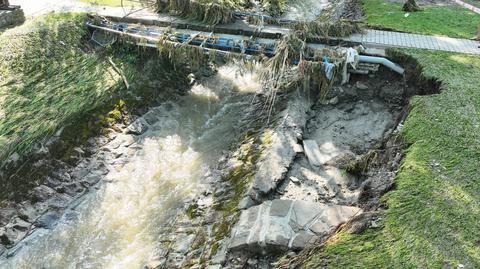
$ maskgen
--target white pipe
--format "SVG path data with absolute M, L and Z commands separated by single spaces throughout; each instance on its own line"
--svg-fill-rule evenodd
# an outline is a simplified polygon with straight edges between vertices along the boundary
M 379 57 L 370 56 L 360 55 L 359 61 L 362 62 L 378 64 L 381 64 L 402 75 L 406 72 L 405 71 L 400 65 L 396 64 L 385 58 Z

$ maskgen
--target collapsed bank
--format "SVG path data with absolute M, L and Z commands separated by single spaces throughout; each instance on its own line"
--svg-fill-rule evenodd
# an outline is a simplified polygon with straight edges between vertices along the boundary
M 373 225 L 379 220 L 375 215 L 381 195 L 390 188 L 401 155 L 402 143 L 394 138 L 406 114 L 405 106 L 410 96 L 423 92 L 419 89 L 405 84 L 402 78 L 381 67 L 379 72 L 368 76 L 353 76 L 349 83 L 335 88 L 322 99 L 316 87 L 306 88 L 295 87 L 279 94 L 273 108 L 272 118 L 266 119 L 264 105 L 267 97 L 258 78 L 253 78 L 256 72 L 220 67 L 218 74 L 199 70 L 186 93 L 171 96 L 139 117 L 109 133 L 92 139 L 88 149 L 76 148 L 73 164 L 66 169 L 53 168 L 56 176 L 46 175 L 44 183 L 34 188 L 35 195 L 9 211 L 2 233 L 2 243 L 9 248 L 2 251 L 7 264 L 29 260 L 21 257 L 38 257 L 34 250 L 55 252 L 54 245 L 81 231 L 92 234 L 75 247 L 71 257 L 52 256 L 50 262 L 66 262 L 65 258 L 81 257 L 86 264 L 108 265 L 122 257 L 139 266 L 160 267 L 204 266 L 219 267 L 269 266 L 277 257 L 291 250 L 297 251 L 326 239 L 342 224 L 365 214 L 371 217 L 361 219 L 363 228 Z M 118 202 L 135 185 L 144 189 L 133 190 L 139 205 L 152 207 L 152 211 L 139 213 L 138 219 L 146 220 L 138 226 L 147 234 L 138 241 L 127 235 L 139 230 L 121 230 L 109 235 L 107 225 L 113 230 L 121 225 L 135 227 L 132 216 L 115 217 L 119 212 L 133 210 L 131 201 L 125 201 L 123 210 L 106 206 Z M 126 242 L 124 252 L 110 260 L 95 260 L 96 254 L 84 250 L 85 243 L 90 247 L 99 238 Z M 106 208 L 98 214 L 92 207 L 98 199 L 104 199 Z M 156 218 L 149 219 L 163 203 L 171 204 Z M 47 245 L 33 243 L 35 236 L 44 236 Z M 168 193 L 180 192 L 173 197 L 162 196 L 150 189 Z M 180 159 L 197 165 L 188 168 L 179 164 Z M 146 242 L 151 243 L 142 251 L 130 252 Z M 140 180 L 145 174 L 157 185 L 152 185 Z M 83 229 L 77 230 L 83 219 L 92 219 Z M 159 165 L 152 171 L 149 162 L 153 160 Z M 106 246 L 96 246 L 97 250 L 112 251 Z M 152 147 L 160 148 L 163 152 L 149 152 Z M 94 220 L 105 219 L 102 227 Z M 194 180 L 177 184 L 186 177 Z M 175 175 L 190 170 L 190 175 Z M 124 169 L 130 170 L 131 174 L 121 174 Z M 245 85 L 256 80 L 256 85 Z M 204 110 L 206 115 L 195 115 Z M 145 195 L 153 200 L 142 200 Z M 170 175 L 161 174 L 172 170 Z

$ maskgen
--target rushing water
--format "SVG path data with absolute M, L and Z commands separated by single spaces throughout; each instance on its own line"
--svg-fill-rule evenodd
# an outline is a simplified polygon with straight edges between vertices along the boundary
M 250 73 L 239 75 L 234 67 L 220 67 L 218 74 L 193 87 L 188 94 L 175 103 L 167 103 L 157 108 L 163 117 L 159 122 L 152 127 L 153 131 L 139 143 L 141 147 L 127 163 L 106 176 L 106 183 L 100 185 L 98 190 L 87 195 L 79 205 L 65 214 L 54 230 L 40 230 L 23 242 L 15 255 L 7 260 L 0 261 L 0 268 L 141 268 L 153 252 L 162 229 L 171 224 L 171 213 L 183 209 L 183 202 L 186 197 L 195 195 L 199 190 L 198 186 L 202 179 L 219 157 L 222 151 L 228 149 L 235 136 L 235 123 L 249 104 L 253 92 L 260 89 L 255 74 Z
M 281 18 L 285 19 L 300 21 L 313 21 L 321 14 L 323 10 L 331 6 L 331 2 L 328 0 L 292 0 L 287 2 L 285 12 Z

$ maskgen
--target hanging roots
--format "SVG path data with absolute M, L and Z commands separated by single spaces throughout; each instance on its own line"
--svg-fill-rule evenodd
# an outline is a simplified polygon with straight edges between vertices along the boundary
M 168 11 L 181 16 L 201 21 L 208 24 L 213 25 L 221 23 L 227 23 L 233 21 L 233 12 L 237 6 L 236 2 L 227 0 L 223 1 L 218 0 L 210 3 L 202 3 L 201 1 L 189 0 L 169 0 L 167 5 L 161 0 L 157 0 L 157 11 L 161 12 Z
M 358 22 L 354 22 L 346 20 L 342 20 L 335 22 L 329 22 L 321 21 L 317 20 L 317 21 L 297 23 L 292 26 L 294 30 L 301 33 L 309 38 L 324 37 L 345 37 L 355 33 L 362 32 L 362 27 Z
M 276 47 L 276 55 L 265 62 L 265 69 L 261 76 L 263 85 L 266 91 L 267 98 L 263 109 L 268 112 L 268 119 L 270 119 L 277 95 L 279 91 L 295 87 L 302 87 L 306 91 L 310 90 L 312 85 L 317 86 L 319 99 L 324 100 L 329 93 L 337 78 L 338 71 L 344 62 L 344 57 L 333 50 L 326 49 L 322 50 L 313 50 L 308 47 L 306 41 L 301 39 L 298 35 L 292 34 L 283 37 Z M 327 58 L 327 63 L 322 61 Z

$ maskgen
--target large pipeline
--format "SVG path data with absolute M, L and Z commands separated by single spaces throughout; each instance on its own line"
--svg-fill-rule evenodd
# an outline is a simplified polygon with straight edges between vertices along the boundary
M 200 46 L 204 48 L 206 53 L 213 51 L 227 53 L 235 51 L 249 55 L 262 54 L 271 57 L 275 55 L 274 45 L 277 40 L 269 39 L 258 39 L 253 43 L 244 42 L 246 37 L 238 35 L 217 34 L 213 36 L 211 33 L 185 30 L 171 34 L 155 29 L 145 28 L 131 27 L 127 24 L 121 23 L 111 23 L 100 26 L 91 23 L 87 23 L 88 27 L 95 29 L 136 38 L 145 41 L 139 45 L 151 47 L 156 47 L 156 43 L 160 41 L 160 37 L 167 35 L 169 36 L 169 41 L 181 44 L 186 43 L 193 46 Z M 406 71 L 401 66 L 383 57 L 360 55 L 359 62 L 362 62 L 382 65 L 401 75 Z M 320 44 L 308 44 L 308 46 L 315 49 L 325 48 Z

